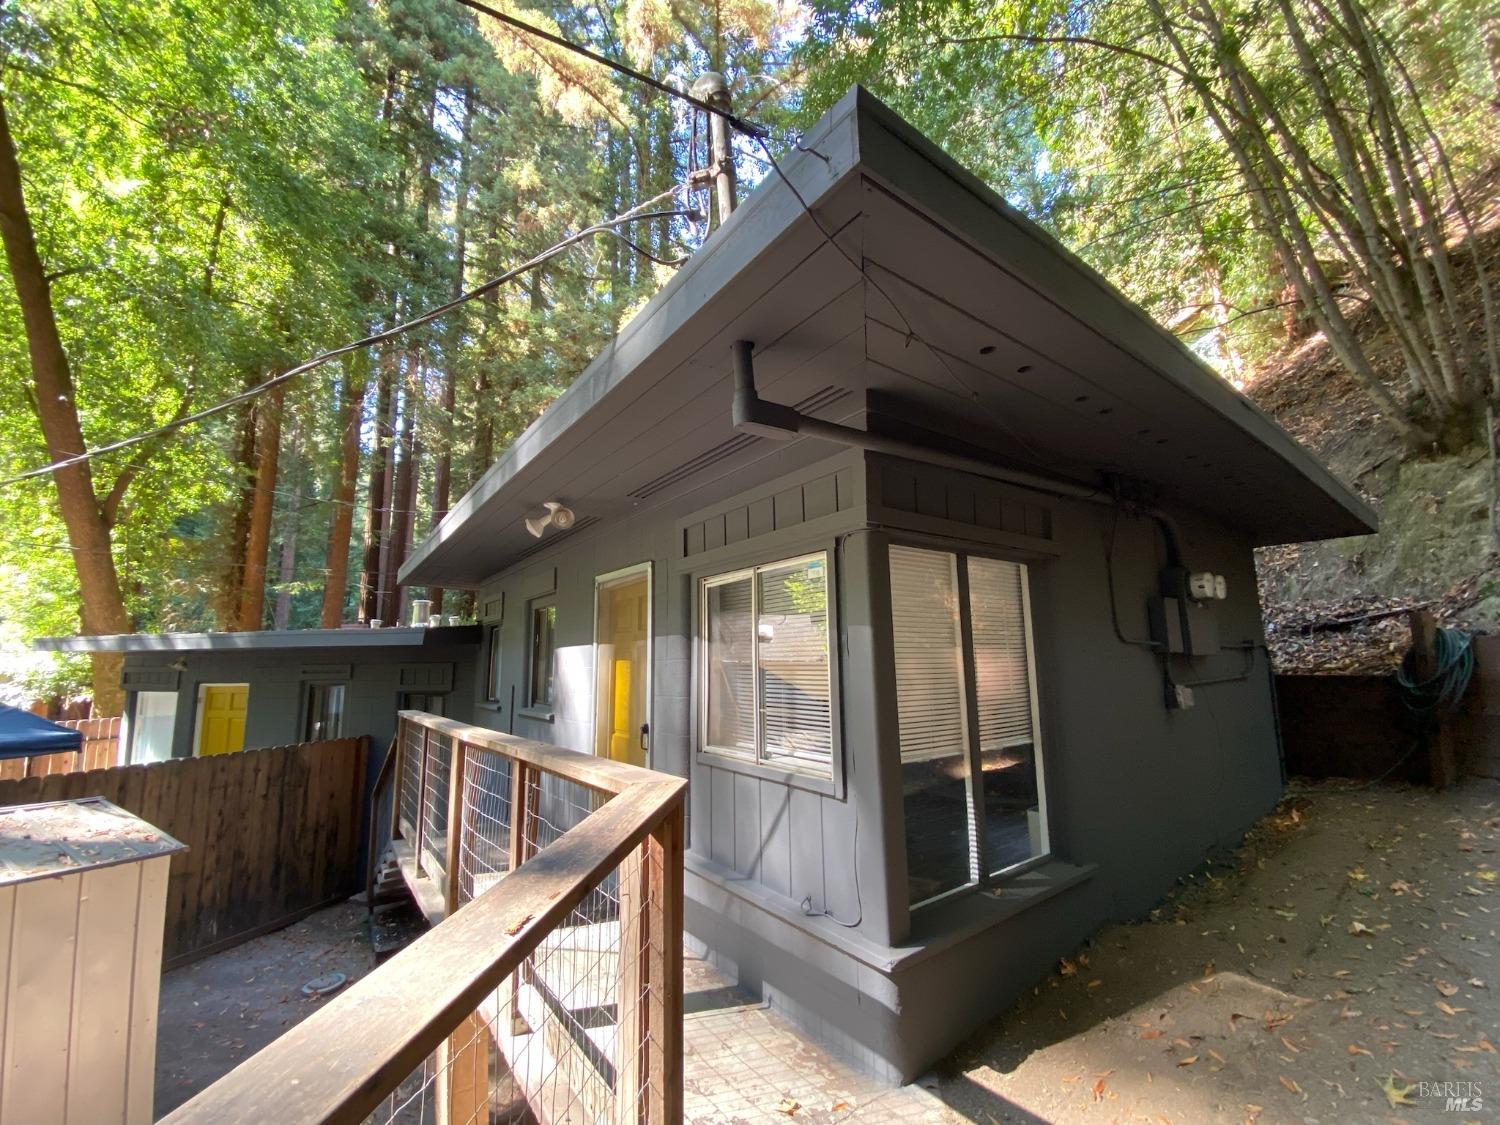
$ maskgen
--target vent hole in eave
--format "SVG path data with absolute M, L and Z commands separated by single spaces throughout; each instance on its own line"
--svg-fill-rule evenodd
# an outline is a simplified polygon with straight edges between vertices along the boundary
M 979 355 L 989 355 L 994 353 L 997 349 L 995 345 L 985 345 L 979 348 Z
M 1033 365 L 1029 364 L 1024 364 L 1017 367 L 1016 370 L 1018 374 L 1024 374 L 1033 370 Z

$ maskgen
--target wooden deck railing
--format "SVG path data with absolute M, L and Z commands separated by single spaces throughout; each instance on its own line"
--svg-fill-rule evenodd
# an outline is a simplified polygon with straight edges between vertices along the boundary
M 440 924 L 167 1118 L 171 1122 L 295 1120 L 301 1122 L 489 1121 L 522 1111 L 542 1122 L 676 1122 L 682 1114 L 682 903 L 684 780 L 417 712 L 402 712 L 389 771 L 395 849 L 425 911 Z

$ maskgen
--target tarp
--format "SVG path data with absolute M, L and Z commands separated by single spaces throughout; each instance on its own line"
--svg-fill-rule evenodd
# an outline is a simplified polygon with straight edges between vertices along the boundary
M 0 760 L 27 757 L 35 755 L 79 750 L 82 746 L 82 734 L 20 709 L 0 704 Z

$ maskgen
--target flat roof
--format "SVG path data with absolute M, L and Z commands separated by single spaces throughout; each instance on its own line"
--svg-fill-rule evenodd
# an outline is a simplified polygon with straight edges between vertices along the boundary
M 1108 282 L 866 91 L 855 88 L 828 113 L 760 186 L 458 502 L 402 567 L 401 582 L 471 588 L 558 537 L 534 540 L 523 525 L 549 499 L 574 508 L 578 529 L 630 516 L 690 495 L 711 504 L 713 488 L 742 490 L 831 454 L 838 447 L 807 437 L 784 443 L 733 431 L 730 344 L 752 340 L 761 396 L 843 424 L 877 428 L 868 407 L 942 437 L 955 435 L 999 464 L 1101 485 L 1107 473 L 1146 484 L 1162 502 L 1200 511 L 1263 545 L 1368 533 L 1377 523 L 1370 508 L 1274 422 Z
M 186 846 L 134 815 L 99 796 L 79 799 L 0 808 L 0 887 L 184 851 Z
M 477 624 L 460 626 L 281 630 L 242 632 L 159 633 L 39 638 L 32 643 L 34 649 L 59 652 L 168 652 L 207 651 L 221 652 L 320 649 L 405 648 L 479 644 L 483 631 Z

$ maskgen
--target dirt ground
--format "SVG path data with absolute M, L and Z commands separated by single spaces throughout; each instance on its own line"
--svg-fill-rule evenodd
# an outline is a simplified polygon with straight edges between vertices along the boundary
M 302 922 L 165 974 L 161 985 L 154 1113 L 160 1118 L 282 1034 L 326 1001 L 302 996 L 302 985 L 329 972 L 343 972 L 351 983 L 373 967 L 364 906 L 345 904 L 315 913 Z
M 1323 1122 L 1500 1121 L 1500 945 L 1495 932 L 1500 919 L 1500 784 L 1472 782 L 1443 794 L 1417 789 L 1294 788 L 1276 814 L 1260 824 L 1237 854 L 1189 879 L 1147 922 L 1104 930 L 1008 1014 L 978 1034 L 924 1084 L 968 1121 Z M 1450 1109 L 1448 1096 L 1477 1099 Z
M 1293 789 L 1276 814 L 1259 824 L 1239 851 L 1194 873 L 1146 922 L 1104 930 L 1008 1013 L 982 1030 L 914 1090 L 892 1092 L 899 1100 L 862 1095 L 818 1100 L 826 1081 L 786 1073 L 797 1068 L 796 1033 L 777 1024 L 755 1043 L 742 1026 L 729 1030 L 736 1052 L 769 1051 L 759 1068 L 806 1120 L 827 1103 L 833 1120 L 1132 1122 L 1178 1125 L 1218 1122 L 1500 1121 L 1500 939 L 1500 784 L 1472 782 L 1448 792 L 1386 787 L 1353 791 L 1333 785 Z M 372 966 L 361 907 L 346 905 L 163 977 L 156 1108 L 161 1115 L 269 1042 L 322 1003 L 300 996 L 304 982 L 335 969 L 355 980 Z M 704 1120 L 787 1120 L 769 1093 Z M 1450 1112 L 1447 1096 L 1480 1098 Z

